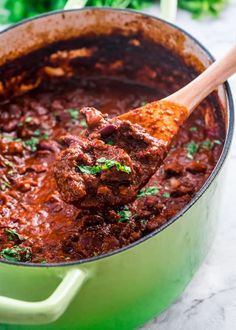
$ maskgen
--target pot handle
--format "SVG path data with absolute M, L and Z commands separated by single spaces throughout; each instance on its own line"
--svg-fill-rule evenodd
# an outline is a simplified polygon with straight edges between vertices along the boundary
M 36 302 L 31 302 L 13 299 L 11 298 L 0 296 L 0 323 L 12 324 L 33 325 L 46 324 L 52 322 L 56 320 L 63 314 L 78 291 L 88 276 L 84 271 L 77 269 L 73 269 L 68 271 L 63 279 L 59 285 L 51 295 L 46 299 L 42 301 Z

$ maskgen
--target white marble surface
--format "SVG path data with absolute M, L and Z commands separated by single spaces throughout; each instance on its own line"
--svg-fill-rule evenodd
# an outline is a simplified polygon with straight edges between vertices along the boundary
M 222 202 L 219 207 L 220 219 L 217 235 L 212 248 L 206 260 L 190 284 L 180 298 L 165 312 L 141 329 L 144 330 L 232 330 L 236 329 L 236 198 L 236 136 L 235 134 L 230 156 L 227 180 L 222 197 Z M 236 40 L 236 0 L 231 0 L 230 4 L 218 20 L 210 19 L 199 21 L 193 21 L 188 13 L 180 11 L 178 13 L 176 24 L 190 33 L 205 45 L 217 59 L 224 54 Z M 236 106 L 236 75 L 230 81 L 235 103 Z M 149 13 L 158 14 L 158 7 L 148 10 Z

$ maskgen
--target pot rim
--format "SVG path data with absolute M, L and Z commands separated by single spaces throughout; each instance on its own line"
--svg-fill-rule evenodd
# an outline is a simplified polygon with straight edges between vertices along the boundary
M 48 263 L 42 264 L 18 262 L 4 260 L 0 260 L 0 263 L 17 266 L 30 267 L 61 267 L 85 264 L 112 256 L 130 249 L 157 235 L 183 216 L 200 198 L 210 186 L 220 171 L 226 159 L 231 145 L 234 129 L 234 103 L 230 87 L 227 80 L 223 85 L 224 86 L 227 99 L 228 121 L 228 128 L 226 132 L 225 140 L 222 152 L 214 169 L 201 188 L 194 196 L 188 204 L 179 212 L 175 216 L 171 218 L 164 224 L 149 234 L 134 242 L 122 248 L 104 254 L 89 258 L 82 259 L 77 261 L 71 261 L 56 263 Z M 40 19 L 44 17 L 56 15 L 67 12 L 98 11 L 108 11 L 130 13 L 134 13 L 137 15 L 149 17 L 164 23 L 181 32 L 188 37 L 201 48 L 211 61 L 216 60 L 207 49 L 194 37 L 183 29 L 173 24 L 153 15 L 148 14 L 129 9 L 125 9 L 106 7 L 85 7 L 80 9 L 58 10 L 42 14 L 32 18 L 26 19 L 16 24 L 12 25 L 0 32 L 1 35 L 15 28 L 28 22 Z

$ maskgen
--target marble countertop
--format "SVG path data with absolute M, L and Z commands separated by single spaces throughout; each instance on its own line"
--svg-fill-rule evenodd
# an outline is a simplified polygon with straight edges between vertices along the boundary
M 228 171 L 221 203 L 219 207 L 220 219 L 217 235 L 211 250 L 203 265 L 195 276 L 182 295 L 169 309 L 143 327 L 142 330 L 232 330 L 236 329 L 236 204 L 235 200 L 236 192 L 236 135 L 234 135 L 233 145 L 231 151 L 228 162 Z M 222 14 L 219 19 L 192 20 L 189 14 L 179 10 L 175 24 L 176 24 L 187 31 L 203 43 L 213 55 L 217 58 L 221 57 L 236 41 L 236 0 L 231 0 L 229 5 Z M 235 104 L 236 106 L 236 75 L 230 81 Z M 145 11 L 158 16 L 158 6 Z

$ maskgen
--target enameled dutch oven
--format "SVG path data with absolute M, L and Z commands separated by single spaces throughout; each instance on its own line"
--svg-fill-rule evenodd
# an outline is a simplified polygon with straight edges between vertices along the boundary
M 218 89 L 218 95 L 222 106 L 226 132 L 225 146 L 217 165 L 210 177 L 193 199 L 183 210 L 159 229 L 129 246 L 108 254 L 77 262 L 55 264 L 39 265 L 0 261 L 0 330 L 38 329 L 57 330 L 91 330 L 134 329 L 140 326 L 168 307 L 182 292 L 202 262 L 210 247 L 216 227 L 220 194 L 222 189 L 222 181 L 225 171 L 224 163 L 231 143 L 233 128 L 233 103 L 228 83 Z M 176 27 L 156 18 L 130 11 L 105 9 L 85 9 L 51 13 L 22 23 L 8 29 L 0 34 L 0 65 L 49 44 L 91 33 L 98 35 L 108 34 L 115 30 L 122 34 L 140 33 L 176 52 L 187 61 L 194 63 L 193 58 L 198 59 L 204 68 L 212 62 L 212 57 L 201 45 L 188 34 Z

